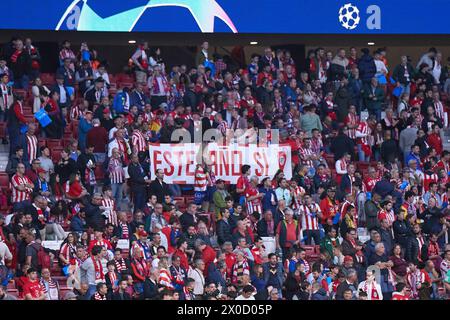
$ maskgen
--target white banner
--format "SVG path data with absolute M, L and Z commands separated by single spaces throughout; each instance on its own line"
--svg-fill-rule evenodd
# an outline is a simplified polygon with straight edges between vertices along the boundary
M 273 178 L 278 169 L 282 169 L 287 179 L 292 179 L 291 151 L 290 146 L 284 145 L 272 144 L 268 146 L 259 146 L 255 144 L 251 144 L 247 146 L 235 144 L 223 146 L 212 143 L 208 144 L 206 148 L 201 149 L 201 144 L 190 143 L 188 144 L 150 144 L 149 150 L 150 158 L 150 167 L 151 177 L 154 178 L 157 169 L 164 169 L 164 180 L 166 183 L 185 184 L 194 184 L 194 177 L 196 165 L 201 159 L 202 154 L 205 163 L 210 164 L 217 179 L 221 179 L 230 184 L 236 184 L 238 179 L 241 174 L 240 169 L 242 165 L 247 164 L 251 166 L 251 175 L 255 175 L 261 178 L 269 177 Z

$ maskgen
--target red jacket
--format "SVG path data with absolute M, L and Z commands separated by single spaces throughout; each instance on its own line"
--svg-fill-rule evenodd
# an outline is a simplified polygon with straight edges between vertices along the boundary
M 333 205 L 328 197 L 325 197 L 325 198 L 321 200 L 320 205 L 319 205 L 322 212 L 322 223 L 326 223 L 327 219 L 330 218 L 332 219 L 337 213 L 339 209 L 339 203 L 336 199 Z
M 210 264 L 213 263 L 216 257 L 216 251 L 211 247 L 207 245 L 203 251 L 202 252 L 202 260 L 203 260 L 205 264 L 204 275 L 207 276 L 208 274 L 208 269 Z
M 443 150 L 443 146 L 441 138 L 439 134 L 433 133 L 428 136 L 427 141 L 430 146 L 436 150 L 437 154 L 441 154 Z

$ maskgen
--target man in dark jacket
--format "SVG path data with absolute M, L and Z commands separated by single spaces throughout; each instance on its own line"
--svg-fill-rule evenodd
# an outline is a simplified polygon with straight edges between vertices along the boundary
M 369 84 L 372 78 L 375 76 L 376 72 L 376 66 L 373 58 L 369 53 L 369 49 L 365 48 L 361 49 L 361 50 L 363 54 L 360 58 L 358 62 L 358 67 L 361 80 L 366 84 Z
M 382 121 L 381 120 L 382 103 L 384 102 L 385 94 L 382 88 L 378 84 L 377 78 L 373 77 L 370 81 L 370 83 L 366 84 L 364 88 L 364 103 L 368 110 L 370 115 L 375 115 L 378 122 Z
M 389 254 L 391 254 L 394 244 L 394 240 L 392 234 L 392 230 L 387 219 L 383 219 L 380 223 L 380 227 L 377 232 L 379 232 L 386 251 Z
M 149 188 L 150 194 L 155 195 L 156 195 L 158 203 L 163 203 L 164 197 L 167 195 L 171 195 L 171 192 L 168 185 L 163 181 L 164 177 L 164 171 L 161 169 L 157 169 L 155 173 L 156 177 L 155 180 L 150 183 Z
M 273 213 L 270 209 L 266 209 L 264 213 L 264 217 L 260 220 L 258 221 L 257 226 L 257 232 L 260 237 L 272 237 L 274 236 L 276 231 L 276 227 L 275 222 L 273 218 Z
M 333 101 L 337 104 L 338 108 L 336 109 L 337 117 L 339 122 L 344 122 L 345 119 L 348 114 L 348 110 L 351 103 L 352 95 L 351 97 L 351 92 L 348 86 L 349 81 L 348 80 L 345 76 L 341 78 L 340 84 L 335 94 L 335 101 Z
M 196 215 L 197 205 L 194 203 L 190 203 L 187 207 L 186 212 L 181 215 L 179 219 L 181 226 L 182 232 L 186 232 L 190 225 L 191 226 L 195 226 L 197 221 Z
M 335 161 L 336 161 L 341 158 L 346 153 L 353 155 L 354 153 L 354 141 L 350 138 L 348 136 L 348 129 L 345 125 L 345 127 L 340 129 L 338 135 L 331 141 L 331 145 L 330 148 L 332 153 L 333 151 Z
M 217 222 L 216 231 L 219 245 L 223 245 L 226 242 L 232 242 L 233 239 L 232 234 L 232 229 L 229 222 L 230 214 L 228 210 L 226 209 L 222 209 L 224 210 L 221 210 L 222 219 L 221 219 Z
M 263 274 L 265 283 L 267 287 L 270 286 L 277 289 L 281 293 L 283 282 L 284 284 L 284 274 L 282 262 L 278 262 L 278 257 L 274 252 L 268 255 L 269 261 L 263 264 Z
M 354 298 L 356 295 L 358 279 L 356 269 L 349 269 L 347 273 L 346 280 L 339 284 L 337 288 L 336 294 L 335 296 L 336 300 L 344 300 L 343 296 L 345 291 L 349 289 L 352 290 Z
M 131 300 L 131 296 L 124 290 L 126 290 L 128 286 L 128 282 L 126 278 L 125 276 L 122 280 L 121 279 L 118 286 L 118 290 L 111 294 L 111 300 Z
M 197 111 L 198 99 L 197 95 L 194 90 L 195 88 L 195 82 L 194 84 L 193 82 L 189 84 L 188 89 L 185 94 L 183 98 L 183 102 L 186 107 L 189 106 L 191 107 L 193 111 Z
M 85 210 L 86 222 L 87 226 L 92 228 L 95 230 L 103 231 L 107 217 L 103 214 L 105 209 L 102 205 L 101 207 L 102 201 L 102 195 L 98 193 L 95 193 L 92 198 L 91 202 L 87 205 Z
M 366 226 L 368 230 L 370 230 L 374 228 L 379 228 L 380 225 L 378 219 L 379 203 L 381 199 L 381 195 L 375 192 L 372 192 L 372 197 L 371 199 L 366 201 L 364 205 L 364 209 L 366 216 Z
M 407 245 L 405 252 L 405 260 L 409 262 L 413 262 L 415 265 L 419 265 L 419 268 L 424 267 L 418 264 L 423 264 L 427 260 L 428 252 L 428 243 L 425 238 L 422 234 L 421 226 L 419 224 L 415 224 L 412 228 L 413 234 L 409 237 Z M 422 246 L 419 244 L 422 243 Z
M 131 158 L 131 162 L 128 167 L 128 171 L 130 178 L 131 191 L 133 195 L 134 208 L 134 212 L 139 210 L 143 210 L 146 202 L 147 196 L 146 190 L 148 186 L 146 185 L 150 183 L 150 179 L 148 179 L 140 163 L 139 162 L 139 158 L 137 154 L 133 154 Z
M 410 90 L 409 89 L 411 81 L 414 77 L 415 73 L 415 71 L 413 67 L 408 61 L 408 57 L 402 54 L 401 59 L 401 63 L 395 67 L 392 74 L 392 78 L 396 81 L 396 86 L 398 87 L 402 87 L 404 92 L 409 94 Z
M 31 57 L 25 48 L 22 40 L 18 39 L 15 43 L 15 51 L 12 51 L 12 55 L 9 58 L 9 62 L 8 64 L 13 72 L 15 81 L 14 87 L 20 89 L 28 89 L 30 80 L 32 60 Z
M 397 218 L 395 222 L 394 220 L 393 226 L 394 236 L 395 242 L 401 244 L 402 248 L 406 248 L 409 240 L 409 238 L 412 234 L 412 230 L 410 225 L 408 221 L 406 220 L 405 219 L 405 215 L 403 211 L 399 211 L 397 214 Z

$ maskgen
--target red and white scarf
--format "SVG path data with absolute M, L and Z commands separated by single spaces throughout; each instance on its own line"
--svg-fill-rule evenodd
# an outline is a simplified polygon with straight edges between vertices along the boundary
M 95 274 L 95 282 L 97 283 L 101 282 L 105 282 L 105 277 L 103 271 L 103 267 L 101 261 L 97 260 L 93 257 L 91 257 L 94 266 Z

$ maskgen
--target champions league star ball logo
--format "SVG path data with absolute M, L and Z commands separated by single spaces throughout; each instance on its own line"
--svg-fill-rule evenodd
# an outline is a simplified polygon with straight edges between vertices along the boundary
M 351 30 L 355 29 L 358 25 L 360 21 L 359 10 L 358 8 L 350 3 L 348 3 L 341 7 L 339 11 L 339 21 L 344 28 L 350 30 Z
M 103 31 L 131 32 L 141 17 L 147 9 L 158 7 L 180 7 L 188 9 L 202 32 L 210 33 L 214 32 L 214 20 L 216 17 L 223 21 L 231 30 L 234 33 L 239 33 L 227 14 L 219 4 L 214 0 L 154 0 L 142 1 L 142 4 L 133 7 L 120 10 L 108 16 L 103 16 L 96 11 L 94 7 L 99 7 L 97 0 L 75 0 L 67 8 L 55 29 L 58 30 Z M 125 0 L 112 0 L 104 4 L 109 7 L 114 6 L 114 2 L 127 1 Z M 123 6 L 122 2 L 118 6 Z

